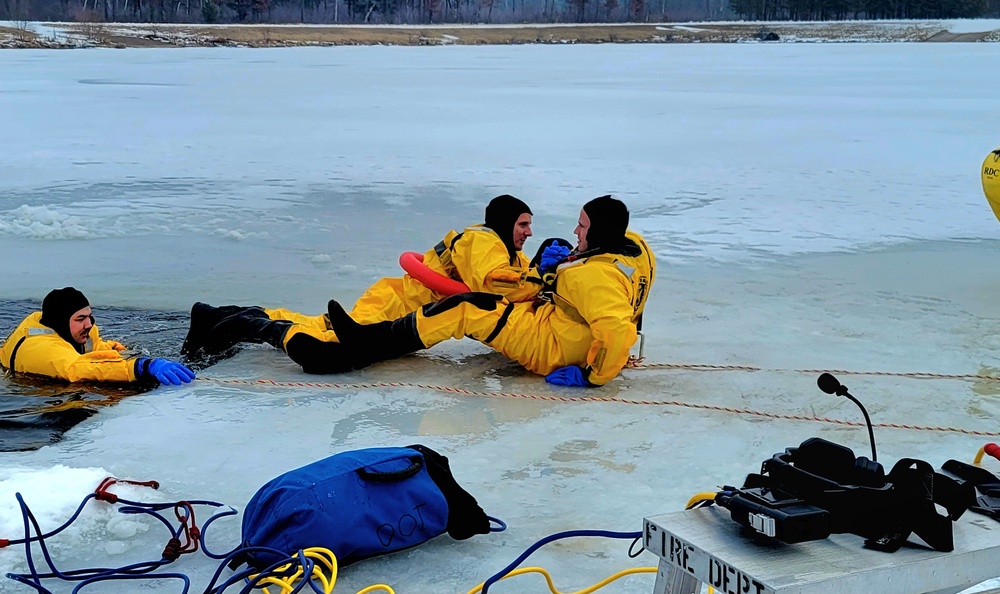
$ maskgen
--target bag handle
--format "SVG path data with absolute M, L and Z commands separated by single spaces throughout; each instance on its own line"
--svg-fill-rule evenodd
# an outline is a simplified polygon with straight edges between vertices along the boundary
M 364 467 L 356 469 L 358 473 L 363 479 L 374 482 L 394 482 L 406 479 L 415 475 L 421 471 L 423 467 L 423 458 L 415 456 L 409 459 L 411 463 L 408 467 L 398 471 L 388 472 L 377 472 L 368 470 Z

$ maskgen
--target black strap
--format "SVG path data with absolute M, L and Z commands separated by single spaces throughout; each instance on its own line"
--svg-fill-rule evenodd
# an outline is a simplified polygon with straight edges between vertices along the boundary
M 505 326 L 508 320 L 509 316 L 513 309 L 514 305 L 512 303 L 508 304 L 492 332 L 490 334 L 483 343 L 488 344 L 493 341 Z
M 484 311 L 492 311 L 496 309 L 499 302 L 503 299 L 502 296 L 496 294 L 483 292 L 470 292 L 451 295 L 439 301 L 430 303 L 423 306 L 421 310 L 425 317 L 432 317 L 450 310 L 466 302 Z
M 28 336 L 26 334 L 18 341 L 12 351 L 9 368 L 9 372 L 13 375 L 16 371 L 16 359 L 17 353 L 22 344 Z
M 364 479 L 374 482 L 395 482 L 409 478 L 419 473 L 423 466 L 423 459 L 419 457 L 415 456 L 409 459 L 411 465 L 406 468 L 398 471 L 390 472 L 383 472 L 371 471 L 364 467 L 357 469 L 357 473 Z
M 464 234 L 464 232 L 459 232 L 455 237 L 451 242 L 452 243 L 446 245 L 444 240 L 440 241 L 434 248 L 435 252 L 439 258 L 447 250 L 453 250 L 455 244 Z
M 1000 522 L 1000 479 L 995 475 L 984 468 L 951 459 L 942 466 L 943 471 L 953 474 L 966 483 L 972 484 L 978 495 L 969 507 L 971 511 L 989 516 Z
M 953 474 L 962 480 L 971 482 L 979 491 L 992 496 L 1000 496 L 1000 479 L 995 475 L 984 468 L 972 465 L 952 459 L 951 459 L 942 464 L 942 469 L 946 472 Z
M 983 495 L 977 498 L 975 504 L 970 509 L 971 511 L 992 517 L 992 518 L 1000 522 L 1000 498 Z

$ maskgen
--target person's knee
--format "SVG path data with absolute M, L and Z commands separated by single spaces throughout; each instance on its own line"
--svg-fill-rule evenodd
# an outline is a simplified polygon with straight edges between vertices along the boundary
M 353 370 L 351 360 L 343 346 L 338 342 L 326 342 L 304 333 L 297 333 L 288 339 L 285 345 L 285 350 L 289 357 L 303 368 L 304 372 L 312 374 L 329 374 L 342 373 Z

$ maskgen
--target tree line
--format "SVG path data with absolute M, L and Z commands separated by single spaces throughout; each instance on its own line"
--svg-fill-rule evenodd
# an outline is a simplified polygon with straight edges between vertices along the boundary
M 0 20 L 33 20 L 99 22 L 198 23 L 339 23 L 344 24 L 521 23 L 676 22 L 731 19 L 764 20 L 926 19 L 1000 16 L 1000 0 L 0 0 Z
M 265 23 L 344 24 L 513 23 L 573 23 L 682 21 L 733 17 L 726 0 L 0 0 L 0 20 L 179 23 Z
M 946 19 L 991 17 L 1000 16 L 1000 0 L 729 0 L 730 9 L 742 18 L 750 20 L 847 20 L 870 19 L 878 20 L 897 19 Z

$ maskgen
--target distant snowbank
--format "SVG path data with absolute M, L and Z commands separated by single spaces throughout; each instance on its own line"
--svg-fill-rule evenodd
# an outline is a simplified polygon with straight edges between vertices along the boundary
M 39 44 L 44 47 L 85 47 L 90 45 L 84 37 L 77 33 L 68 32 L 66 27 L 59 24 L 28 21 L 0 21 L 0 27 L 19 31 L 23 30 L 37 37 Z M 0 33 L 0 43 L 12 36 Z
M 939 25 L 944 29 L 954 33 L 979 32 L 991 31 L 1000 29 L 1000 19 L 963 19 L 941 20 L 919 20 L 901 19 L 899 20 L 856 20 L 834 21 L 715 21 L 691 23 L 661 23 L 661 25 L 677 27 L 682 25 L 705 26 L 764 25 L 779 25 L 789 27 L 801 26 L 810 28 L 818 26 L 851 24 L 856 25 L 868 25 L 874 28 L 880 27 L 889 28 L 919 25 L 929 26 L 934 25 Z
M 961 19 L 945 21 L 942 24 L 946 26 L 948 31 L 952 33 L 969 33 L 995 31 L 1000 30 L 1000 19 Z

